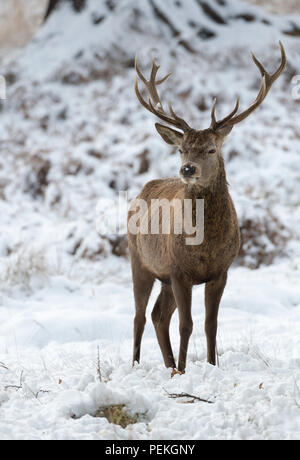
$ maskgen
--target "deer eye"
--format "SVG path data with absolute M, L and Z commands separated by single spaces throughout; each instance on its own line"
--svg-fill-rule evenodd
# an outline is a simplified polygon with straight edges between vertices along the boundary
M 210 154 L 215 154 L 216 153 L 216 149 L 212 149 L 207 152 Z

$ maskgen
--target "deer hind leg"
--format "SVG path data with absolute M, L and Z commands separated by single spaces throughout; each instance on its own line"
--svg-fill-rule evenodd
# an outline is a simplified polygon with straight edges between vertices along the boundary
M 135 304 L 134 333 L 133 366 L 135 362 L 140 362 L 140 356 L 141 342 L 143 334 L 146 321 L 146 310 L 150 295 L 153 287 L 154 281 L 154 277 L 146 270 L 142 267 L 138 261 L 132 261 L 132 268 L 133 286 L 134 292 Z
M 227 277 L 227 273 L 224 273 L 215 280 L 206 283 L 205 292 L 205 303 L 206 313 L 205 326 L 205 330 L 207 341 L 207 362 L 215 366 L 216 362 L 216 340 L 218 321 L 218 314 L 220 302 L 226 285 Z
M 178 365 L 178 370 L 181 374 L 185 371 L 187 354 L 189 341 L 193 328 L 193 324 L 191 312 L 192 292 L 192 286 L 188 283 L 185 280 L 173 277 L 172 280 L 172 288 L 174 296 L 178 310 L 179 318 L 180 344 L 179 356 Z
M 176 308 L 176 304 L 172 290 L 171 286 L 166 285 L 162 285 L 161 291 L 158 297 L 152 312 L 152 320 L 155 328 L 158 341 L 161 351 L 163 356 L 164 362 L 167 368 L 175 368 L 175 362 L 171 345 L 169 333 L 169 328 L 171 319 L 174 312 Z

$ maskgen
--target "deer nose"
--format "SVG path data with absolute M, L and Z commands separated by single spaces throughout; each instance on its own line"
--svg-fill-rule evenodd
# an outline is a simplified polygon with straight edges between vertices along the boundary
M 195 174 L 196 170 L 197 169 L 193 166 L 189 164 L 186 165 L 185 165 L 181 168 L 181 172 L 184 178 L 185 177 L 191 177 Z

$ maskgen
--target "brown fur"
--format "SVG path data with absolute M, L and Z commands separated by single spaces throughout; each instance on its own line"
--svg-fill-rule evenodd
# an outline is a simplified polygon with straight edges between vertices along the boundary
M 240 240 L 237 216 L 229 193 L 221 150 L 224 137 L 209 130 L 199 132 L 193 130 L 183 135 L 174 132 L 182 154 L 182 163 L 191 162 L 196 166 L 197 180 L 195 184 L 184 183 L 179 178 L 151 181 L 144 188 L 138 197 L 147 201 L 149 208 L 153 199 L 178 199 L 182 201 L 187 198 L 194 200 L 204 198 L 204 242 L 197 246 L 190 246 L 185 243 L 186 234 L 175 235 L 172 227 L 170 235 L 159 234 L 135 235 L 129 234 L 129 247 L 131 258 L 136 306 L 135 329 L 134 361 L 139 361 L 140 353 L 140 344 L 145 321 L 145 311 L 154 280 L 159 278 L 163 283 L 162 290 L 154 308 L 152 316 L 166 366 L 175 368 L 175 364 L 169 338 L 169 323 L 174 310 L 178 306 L 180 322 L 181 343 L 178 370 L 183 372 L 185 368 L 188 340 L 192 330 L 191 307 L 192 285 L 206 283 L 206 331 L 208 343 L 208 361 L 215 365 L 215 345 L 216 325 L 219 303 L 226 283 L 227 271 L 239 252 Z M 151 222 L 151 215 L 144 216 Z M 216 148 L 215 153 L 206 153 Z M 129 211 L 129 220 L 134 212 Z M 164 127 L 170 135 L 171 129 Z

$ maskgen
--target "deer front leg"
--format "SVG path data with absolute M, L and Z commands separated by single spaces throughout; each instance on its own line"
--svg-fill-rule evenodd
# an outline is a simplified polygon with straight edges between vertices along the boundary
M 191 312 L 192 292 L 192 286 L 184 280 L 182 278 L 172 277 L 172 288 L 178 310 L 179 318 L 180 344 L 179 356 L 178 365 L 178 370 L 180 373 L 184 373 L 186 366 L 186 362 L 189 340 L 192 333 L 193 328 L 193 324 Z
M 221 275 L 216 279 L 207 283 L 205 289 L 205 306 L 206 310 L 205 329 L 206 336 L 207 342 L 207 362 L 213 365 L 216 365 L 216 340 L 218 321 L 218 314 L 220 302 L 226 285 L 227 279 L 227 272 Z
M 135 362 L 140 362 L 140 355 L 141 343 L 145 325 L 146 321 L 146 310 L 147 306 L 154 282 L 154 277 L 145 270 L 141 265 L 137 259 L 132 258 L 132 272 L 134 293 L 135 303 L 135 309 L 136 309 L 134 321 L 134 335 L 133 358 L 133 366 Z

